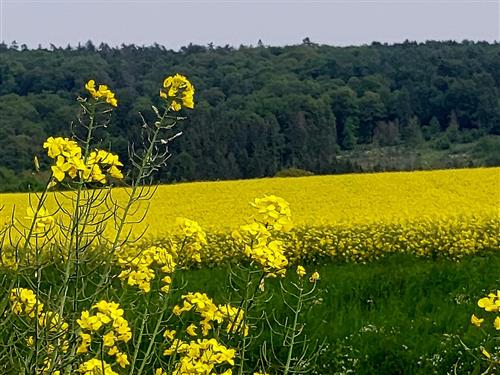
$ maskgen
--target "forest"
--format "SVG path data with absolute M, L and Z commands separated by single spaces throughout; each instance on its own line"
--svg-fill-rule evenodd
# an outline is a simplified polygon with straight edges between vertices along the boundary
M 255 46 L 204 46 L 191 44 L 176 51 L 157 44 L 150 46 L 123 45 L 116 47 L 88 42 L 83 45 L 32 49 L 14 42 L 0 45 L 0 191 L 40 190 L 42 178 L 34 174 L 33 160 L 36 155 L 42 164 L 47 164 L 41 145 L 48 136 L 69 136 L 78 113 L 77 97 L 84 94 L 84 84 L 90 79 L 107 84 L 117 94 L 118 106 L 108 127 L 99 133 L 99 141 L 126 159 L 130 142 L 140 148 L 142 123 L 155 118 L 151 106 L 160 103 L 158 93 L 163 78 L 175 71 L 186 75 L 196 88 L 196 109 L 182 125 L 183 134 L 167 146 L 172 156 L 168 161 L 169 166 L 154 176 L 154 182 L 170 182 L 199 180 L 240 179 L 280 175 L 327 174 L 367 171 L 425 169 L 500 165 L 500 44 L 483 42 L 406 42 L 392 45 L 377 43 L 353 47 L 336 47 L 316 44 L 305 38 L 302 44 L 282 47 L 265 46 L 261 41 Z

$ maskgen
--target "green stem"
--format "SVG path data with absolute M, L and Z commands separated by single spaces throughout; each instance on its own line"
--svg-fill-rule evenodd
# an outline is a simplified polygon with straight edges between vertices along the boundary
M 291 331 L 290 345 L 288 351 L 286 365 L 285 363 L 284 375 L 288 374 L 290 370 L 293 351 L 295 342 L 296 334 L 296 330 L 298 322 L 298 318 L 300 313 L 302 309 L 302 297 L 303 289 L 302 284 L 299 289 L 299 296 L 298 300 L 297 307 L 294 312 L 294 319 Z
M 38 309 L 40 296 L 41 274 L 41 268 L 39 264 L 39 258 L 38 237 L 35 246 L 35 262 L 37 282 L 36 287 L 36 291 L 35 296 L 36 294 L 35 313 L 35 335 L 34 339 L 35 351 L 35 368 L 37 369 L 38 360 L 39 352 L 39 328 Z
M 25 242 L 23 248 L 23 252 L 26 250 L 29 245 L 31 237 L 33 234 L 34 229 L 39 212 L 43 205 L 46 199 L 50 183 L 52 180 L 52 174 L 51 174 L 39 199 L 38 202 L 34 215 L 33 219 L 31 223 L 30 228 L 26 237 Z M 16 264 L 19 260 L 18 259 L 18 253 L 16 250 Z
M 158 319 L 154 329 L 153 334 L 150 340 L 148 347 L 141 365 L 137 373 L 137 375 L 138 375 L 142 374 L 148 358 L 151 352 L 153 346 L 155 342 L 156 336 L 157 335 L 161 325 L 163 318 L 166 309 L 162 309 L 162 311 Z
M 131 375 L 134 373 L 135 365 L 136 364 L 139 351 L 142 340 L 143 335 L 145 326 L 147 320 L 147 316 L 150 298 L 150 294 L 148 294 L 148 296 L 146 306 L 143 314 L 141 326 L 139 334 L 138 341 L 135 345 L 135 348 L 133 357 L 131 363 L 131 367 L 129 373 Z
M 112 245 L 111 252 L 113 253 L 116 249 L 120 241 L 120 237 L 124 227 L 128 213 L 135 201 L 135 194 L 137 190 L 140 183 L 144 177 L 145 170 L 149 163 L 153 153 L 154 147 L 157 141 L 159 133 L 162 128 L 164 122 L 168 111 L 165 111 L 162 117 L 161 117 L 159 126 L 157 126 L 155 130 L 151 141 L 142 160 L 141 166 L 138 171 L 138 174 L 135 180 L 132 184 L 132 189 L 129 198 L 121 216 L 116 235 Z
M 253 292 L 250 297 L 248 290 L 251 284 L 251 271 L 249 271 L 247 277 L 247 282 L 245 290 L 245 296 L 242 302 L 241 302 L 234 320 L 231 326 L 230 332 L 234 334 L 232 330 L 237 319 L 240 313 L 240 311 L 244 310 L 244 316 L 236 330 L 237 333 L 242 327 L 244 329 L 247 319 L 248 312 L 251 306 L 253 305 L 256 294 L 261 281 L 265 274 L 262 274 L 260 279 L 255 288 Z M 241 355 L 240 365 L 238 370 L 238 374 L 241 375 L 244 373 L 244 368 L 246 345 L 246 337 L 243 331 L 241 346 L 240 357 Z

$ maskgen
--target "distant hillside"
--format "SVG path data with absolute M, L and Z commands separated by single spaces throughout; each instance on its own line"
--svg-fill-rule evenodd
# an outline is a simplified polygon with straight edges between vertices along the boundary
M 157 103 L 159 85 L 166 75 L 179 72 L 188 76 L 197 88 L 195 110 L 188 113 L 190 120 L 183 125 L 183 135 L 169 147 L 173 155 L 168 166 L 156 176 L 158 181 L 233 179 L 272 176 L 286 168 L 301 168 L 316 173 L 500 165 L 500 44 L 436 42 L 342 47 L 321 46 L 307 42 L 301 45 L 284 47 L 243 47 L 238 48 L 189 45 L 178 51 L 167 50 L 162 46 L 141 47 L 130 45 L 115 49 L 106 45 L 94 46 L 91 42 L 77 48 L 28 50 L 23 46 L 0 44 L 0 191 L 26 190 L 29 184 L 36 189 L 40 182 L 31 174 L 33 156 L 38 155 L 45 164 L 41 144 L 49 135 L 70 135 L 69 129 L 78 109 L 75 98 L 83 93 L 83 84 L 90 79 L 108 84 L 117 94 L 119 106 L 107 131 L 101 134 L 103 143 L 113 143 L 113 149 L 126 159 L 128 142 L 139 144 L 141 122 L 138 111 L 150 119 L 151 105 Z

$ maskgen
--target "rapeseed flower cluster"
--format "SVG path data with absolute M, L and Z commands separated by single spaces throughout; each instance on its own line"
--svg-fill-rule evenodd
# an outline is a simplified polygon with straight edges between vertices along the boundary
M 11 290 L 10 297 L 10 301 L 12 304 L 12 312 L 19 316 L 26 316 L 33 319 L 37 319 L 37 323 L 39 327 L 44 329 L 49 332 L 58 333 L 62 339 L 63 345 L 67 348 L 68 343 L 65 336 L 68 329 L 68 324 L 60 317 L 59 313 L 48 310 L 44 311 L 44 304 L 38 300 L 35 293 L 31 289 L 23 288 L 16 288 Z M 32 342 L 34 338 L 30 338 L 27 342 Z
M 33 223 L 33 234 L 38 235 L 44 235 L 48 233 L 53 227 L 55 223 L 55 217 L 49 213 L 44 207 L 40 207 L 35 216 L 35 211 L 31 206 L 26 209 L 27 214 L 26 214 L 25 218 Z
M 495 293 L 489 293 L 487 297 L 481 298 L 478 302 L 478 306 L 482 308 L 487 312 L 500 312 L 500 290 L 496 290 L 498 291 Z M 500 325 L 499 325 L 495 327 L 498 329 L 496 330 L 500 330 Z
M 202 336 L 207 336 L 214 327 L 225 324 L 225 331 L 228 333 L 240 333 L 247 337 L 250 328 L 244 322 L 244 312 L 241 308 L 237 308 L 228 304 L 220 305 L 216 305 L 211 298 L 204 293 L 194 292 L 182 296 L 183 306 L 176 305 L 173 309 L 173 315 L 180 316 L 184 313 L 192 311 L 200 315 L 202 319 L 200 323 Z M 189 336 L 198 336 L 196 325 L 192 324 L 186 329 Z M 175 333 L 167 330 L 164 336 L 171 339 Z
M 254 202 L 249 203 L 257 211 L 254 217 L 255 221 L 262 224 L 267 228 L 277 231 L 285 232 L 289 232 L 292 227 L 290 204 L 282 198 L 274 195 L 270 195 L 262 198 L 255 198 Z
M 155 277 L 156 273 L 154 265 L 156 265 L 160 268 L 161 272 L 165 274 L 162 280 L 164 284 L 161 289 L 165 293 L 169 291 L 172 280 L 171 276 L 174 272 L 177 265 L 172 254 L 166 248 L 158 246 L 149 246 L 149 247 L 137 253 L 126 253 L 118 252 L 117 257 L 118 263 L 122 270 L 118 277 L 122 280 L 126 280 L 128 285 L 135 286 L 147 294 L 151 289 L 151 282 Z
M 299 265 L 300 266 L 297 266 L 296 272 L 300 279 L 301 278 L 302 278 L 307 274 L 305 269 L 303 266 Z M 320 276 L 318 272 L 316 271 L 314 272 L 313 272 L 309 278 L 309 280 L 312 284 L 313 283 L 317 282 L 320 278 Z
M 173 249 L 180 249 L 175 252 L 183 251 L 184 257 L 193 261 L 201 262 L 200 251 L 203 246 L 207 244 L 207 238 L 205 232 L 197 222 L 186 218 L 178 217 L 176 220 L 179 230 L 181 238 L 183 237 L 182 242 L 178 242 L 177 246 L 172 246 Z
M 67 353 L 69 349 L 68 330 L 69 326 L 60 315 L 59 313 L 50 310 L 44 309 L 45 305 L 37 298 L 35 292 L 30 289 L 24 288 L 13 288 L 10 293 L 9 299 L 12 305 L 12 312 L 20 317 L 27 317 L 36 321 L 31 323 L 37 326 L 36 332 L 36 339 L 33 335 L 29 335 L 26 340 L 28 347 L 34 348 L 37 341 L 43 342 L 44 351 L 43 356 L 43 366 L 40 371 L 43 375 L 51 373 L 51 374 L 60 375 L 59 370 L 51 370 L 56 366 L 53 362 L 52 354 L 57 346 L 63 353 Z
M 97 304 L 93 305 L 91 311 L 87 310 L 82 311 L 80 319 L 76 320 L 81 330 L 79 333 L 79 344 L 77 348 L 77 354 L 84 354 L 89 353 L 93 342 L 98 342 L 104 349 L 108 356 L 115 357 L 115 362 L 121 367 L 126 367 L 129 363 L 126 353 L 120 351 L 118 346 L 120 342 L 127 343 L 133 337 L 127 320 L 123 317 L 124 312 L 117 303 L 100 300 Z M 80 371 L 91 371 L 92 367 L 97 362 L 88 360 L 87 365 L 83 364 Z
M 113 371 L 111 365 L 104 361 L 96 358 L 93 358 L 81 364 L 78 369 L 78 372 L 83 375 L 119 375 L 117 372 Z
M 284 246 L 283 242 L 274 238 L 277 233 L 284 233 L 289 231 L 292 225 L 291 220 L 291 212 L 288 203 L 281 198 L 273 195 L 262 198 L 257 198 L 250 204 L 258 211 L 253 218 L 254 222 L 240 226 L 239 231 L 234 231 L 232 235 L 237 245 L 243 246 L 243 251 L 246 256 L 261 267 L 267 277 L 285 276 L 288 260 L 284 253 Z
M 99 85 L 96 90 L 96 85 L 95 80 L 90 80 L 85 84 L 85 88 L 91 95 L 96 101 L 102 100 L 114 107 L 117 107 L 117 100 L 114 93 L 109 89 L 107 85 L 102 85 L 104 84 Z
M 233 366 L 236 353 L 235 349 L 230 349 L 219 343 L 215 338 L 209 339 L 198 339 L 194 341 L 185 342 L 180 340 L 174 340 L 170 346 L 163 353 L 167 356 L 176 355 L 181 356 L 172 374 L 187 375 L 193 374 L 208 375 L 214 374 L 227 375 L 232 375 L 232 369 L 229 368 L 222 372 L 217 367 L 230 365 Z M 168 373 L 161 369 L 157 369 L 154 375 L 167 375 Z
M 479 299 L 477 303 L 479 307 L 485 310 L 485 312 L 498 313 L 493 322 L 493 325 L 496 330 L 500 330 L 500 289 L 495 293 L 489 293 L 488 296 Z M 478 327 L 484 322 L 484 318 L 478 318 L 474 313 L 471 317 L 471 323 Z
M 73 180 L 77 178 L 85 182 L 97 182 L 103 184 L 107 184 L 107 175 L 117 179 L 123 179 L 123 174 L 119 168 L 124 165 L 119 161 L 118 156 L 107 151 L 101 150 L 91 151 L 87 158 L 83 156 L 81 147 L 75 141 L 68 138 L 58 137 L 50 137 L 44 142 L 43 146 L 47 151 L 48 156 L 55 160 L 55 164 L 51 166 L 52 174 L 56 181 L 61 182 L 67 177 Z M 52 185 L 56 184 L 55 180 Z
M 194 107 L 194 95 L 195 91 L 194 87 L 190 81 L 184 76 L 179 74 L 173 76 L 169 76 L 164 79 L 163 86 L 160 90 L 160 97 L 170 102 L 170 108 L 174 111 L 179 111 L 183 107 L 191 109 L 195 108 Z
M 143 249 L 134 247 L 126 247 L 122 250 L 117 252 L 117 261 L 122 270 L 118 277 L 122 280 L 126 280 L 129 285 L 136 286 L 145 293 L 151 292 L 151 282 L 155 278 L 158 268 L 163 275 L 162 279 L 163 285 L 160 290 L 165 293 L 169 292 L 172 281 L 172 275 L 178 266 L 179 261 L 185 264 L 186 262 L 193 262 L 197 263 L 201 262 L 200 251 L 207 243 L 206 234 L 197 222 L 184 218 L 177 218 L 178 228 L 176 235 L 168 239 L 168 243 L 164 246 L 156 245 L 149 246 Z
M 497 290 L 496 293 L 490 293 L 485 297 L 482 298 L 477 301 L 477 305 L 487 313 L 492 313 L 496 315 L 490 327 L 494 328 L 495 331 L 500 331 L 500 290 Z M 481 351 L 484 356 L 488 362 L 490 362 L 491 366 L 496 365 L 500 365 L 500 353 L 495 354 L 491 354 L 485 347 L 481 347 Z M 473 313 L 469 322 L 477 327 L 484 327 L 485 318 L 479 318 Z
M 16 288 L 11 290 L 10 295 L 10 301 L 12 304 L 12 309 L 13 313 L 20 316 L 25 315 L 31 318 L 37 317 L 41 314 L 44 305 L 37 298 L 35 293 L 31 289 L 23 288 Z

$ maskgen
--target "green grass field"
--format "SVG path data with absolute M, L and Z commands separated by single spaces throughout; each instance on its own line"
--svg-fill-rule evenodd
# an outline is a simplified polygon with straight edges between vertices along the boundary
M 482 336 L 481 332 L 470 324 L 471 314 L 480 311 L 475 301 L 500 285 L 500 257 L 495 255 L 467 257 L 459 262 L 423 259 L 408 255 L 396 255 L 366 264 L 345 263 L 341 264 L 305 265 L 308 270 L 317 269 L 321 275 L 315 299 L 309 308 L 300 315 L 300 320 L 305 323 L 304 331 L 313 347 L 319 342 L 320 356 L 312 368 L 312 374 L 381 374 L 385 375 L 414 374 L 481 374 L 487 367 L 479 352 Z M 231 300 L 227 283 L 229 271 L 227 267 L 220 268 L 180 271 L 174 284 L 178 286 L 184 285 L 183 293 L 176 291 L 169 297 L 176 302 L 186 290 L 207 292 L 218 304 Z M 281 301 L 277 279 L 268 279 L 265 287 L 268 300 L 265 308 L 268 316 L 274 315 L 279 319 L 285 317 L 285 307 Z M 247 370 L 258 366 L 263 342 L 270 334 L 266 323 L 261 318 L 254 329 L 264 328 L 263 333 L 252 343 L 247 353 L 248 365 Z M 136 298 L 137 292 L 135 288 L 129 287 L 120 288 L 118 284 L 107 292 L 108 298 L 121 300 L 124 305 Z M 134 327 L 139 327 L 144 318 L 141 306 L 137 304 L 135 310 L 129 307 L 125 314 Z M 49 289 L 56 281 L 57 273 L 46 270 L 42 287 Z M 165 302 L 160 297 L 143 295 L 159 308 Z M 4 294 L 10 286 L 9 278 L 5 275 L 0 284 Z M 6 330 L 0 330 L 0 341 L 5 345 L 10 339 Z M 267 366 L 267 374 L 280 374 L 279 369 Z M 7 368 L 0 363 L 0 374 L 11 374 Z M 153 327 L 153 322 L 146 322 L 146 331 Z M 131 352 L 136 344 L 134 340 L 128 345 Z M 278 356 L 282 356 L 278 341 L 276 347 Z M 87 279 L 87 286 L 92 288 L 91 279 Z M 142 341 L 141 346 L 145 348 L 149 342 Z M 464 344 L 473 350 L 465 350 Z
M 323 353 L 318 362 L 315 370 L 317 374 L 441 374 L 452 373 L 455 367 L 458 374 L 479 374 L 481 359 L 478 350 L 467 354 L 459 339 L 472 348 L 478 348 L 481 335 L 470 323 L 471 314 L 478 311 L 476 301 L 490 290 L 497 288 L 500 283 L 500 257 L 495 255 L 484 257 L 468 257 L 459 262 L 444 260 L 428 260 L 407 256 L 395 256 L 367 264 L 326 264 L 318 267 L 321 277 L 317 302 L 304 316 L 307 334 L 314 340 L 324 341 Z M 227 278 L 227 269 L 187 271 L 184 275 L 189 290 L 204 290 L 216 300 L 227 297 L 224 288 Z M 283 307 L 275 297 L 270 303 L 278 316 Z M 269 287 L 271 296 L 279 291 L 271 281 Z M 252 352 L 255 357 L 259 351 L 256 347 Z

